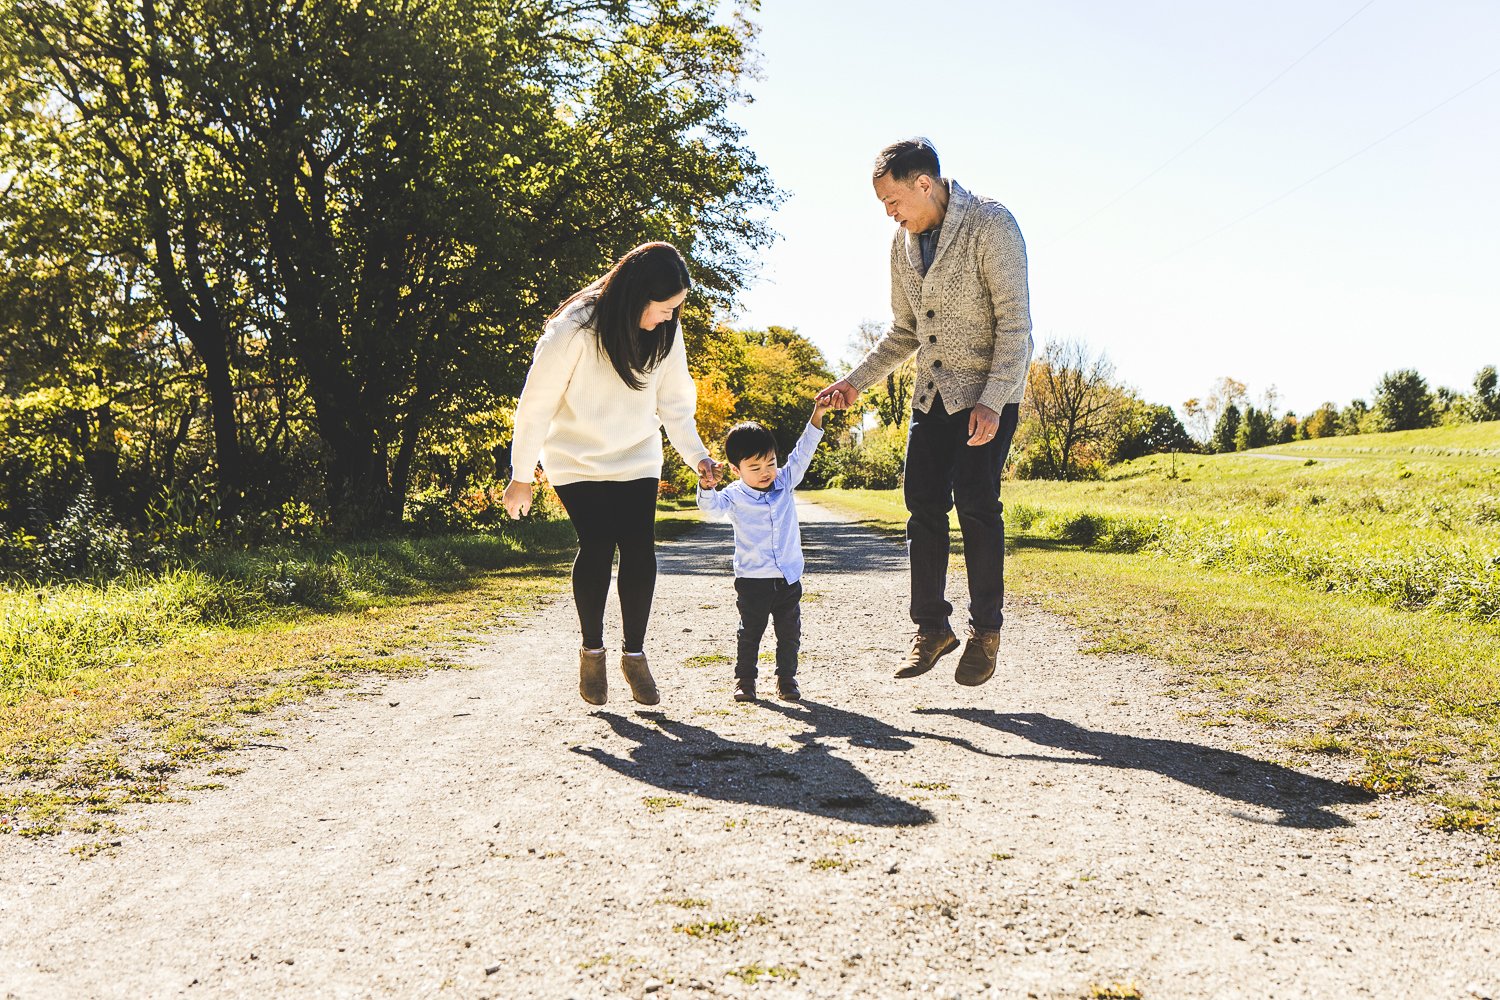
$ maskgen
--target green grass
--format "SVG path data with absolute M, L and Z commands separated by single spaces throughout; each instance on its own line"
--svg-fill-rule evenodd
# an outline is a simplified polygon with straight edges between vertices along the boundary
M 1383 793 L 1434 792 L 1441 828 L 1500 830 L 1482 817 L 1500 814 L 1493 796 L 1479 793 L 1487 775 L 1500 773 L 1500 422 L 1426 431 L 1312 441 L 1228 456 L 1182 456 L 1155 456 L 1118 466 L 1104 480 L 1078 483 L 1008 481 L 1005 485 L 1009 588 L 1075 620 L 1086 630 L 1088 653 L 1147 653 L 1180 667 L 1182 680 L 1227 698 L 1212 723 L 1234 718 L 1266 728 L 1293 754 L 1350 756 L 1359 764 L 1358 784 Z M 899 491 L 825 491 L 817 497 L 880 530 L 900 533 L 906 517 Z

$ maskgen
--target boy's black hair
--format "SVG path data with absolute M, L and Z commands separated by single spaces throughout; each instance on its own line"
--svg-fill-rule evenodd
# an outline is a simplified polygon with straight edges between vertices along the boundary
M 738 466 L 744 459 L 767 454 L 775 455 L 777 450 L 777 442 L 772 432 L 762 425 L 753 421 L 747 421 L 736 425 L 728 431 L 725 441 L 725 451 L 728 462 L 732 465 Z

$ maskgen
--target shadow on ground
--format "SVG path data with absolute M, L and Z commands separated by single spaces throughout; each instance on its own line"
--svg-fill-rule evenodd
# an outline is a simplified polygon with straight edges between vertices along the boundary
M 1358 788 L 1303 773 L 1238 753 L 1172 740 L 1144 738 L 1092 730 L 1039 713 L 1000 713 L 984 709 L 959 708 L 955 709 L 919 709 L 917 714 L 944 715 L 974 722 L 1037 744 L 1087 756 L 1069 757 L 1028 754 L 1007 755 L 1011 758 L 1151 771 L 1228 799 L 1280 812 L 1276 825 L 1323 830 L 1351 825 L 1350 821 L 1329 810 L 1331 806 L 1371 802 L 1374 796 Z M 1259 822 L 1257 817 L 1241 815 L 1244 819 Z
M 648 725 L 608 712 L 597 713 L 617 734 L 637 744 L 623 757 L 596 747 L 574 747 L 574 751 L 629 777 L 660 788 L 716 800 L 791 810 L 871 826 L 914 826 L 932 822 L 932 813 L 906 800 L 881 793 L 859 769 L 814 741 L 802 741 L 796 750 L 730 740 L 706 728 L 675 720 L 659 712 L 639 712 Z

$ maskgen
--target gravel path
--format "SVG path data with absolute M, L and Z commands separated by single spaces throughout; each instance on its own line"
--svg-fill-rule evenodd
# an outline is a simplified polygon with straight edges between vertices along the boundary
M 1420 803 L 1366 800 L 1330 772 L 1288 768 L 1230 746 L 1246 734 L 1181 721 L 1181 703 L 1161 696 L 1169 670 L 1144 658 L 1083 656 L 1076 631 L 1033 607 L 1013 601 L 997 679 L 975 691 L 952 683 L 953 656 L 927 677 L 898 682 L 890 674 L 905 645 L 903 548 L 805 505 L 808 556 L 802 704 L 733 705 L 730 664 L 735 620 L 727 528 L 711 526 L 661 548 L 662 573 L 649 648 L 665 698 L 657 711 L 636 711 L 615 671 L 608 706 L 592 712 L 577 698 L 573 612 L 565 600 L 544 608 L 522 630 L 494 633 L 468 652 L 476 667 L 393 683 L 376 696 L 331 698 L 280 724 L 288 750 L 240 750 L 230 762 L 249 770 L 189 802 L 137 808 L 119 850 L 86 862 L 65 853 L 66 841 L 0 841 L 0 997 L 177 997 L 1019 996 L 1071 998 L 1131 984 L 1147 997 L 1459 997 L 1500 996 L 1500 865 L 1475 867 L 1484 845 L 1424 827 Z

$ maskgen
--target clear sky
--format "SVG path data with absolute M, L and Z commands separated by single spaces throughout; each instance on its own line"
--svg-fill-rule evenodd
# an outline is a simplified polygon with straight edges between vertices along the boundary
M 892 140 L 919 133 L 933 139 L 948 177 L 1011 208 L 1029 245 L 1033 320 L 1038 349 L 1048 339 L 1080 339 L 1109 355 L 1122 379 L 1151 401 L 1178 405 L 1227 374 L 1247 383 L 1255 397 L 1274 384 L 1283 407 L 1306 413 L 1323 401 L 1367 398 L 1383 372 L 1412 366 L 1432 383 L 1467 390 L 1480 366 L 1500 363 L 1500 4 L 1493 0 L 1232 0 L 1045 0 L 903 0 L 765 0 L 757 17 L 763 79 L 751 85 L 756 102 L 735 112 L 751 145 L 789 197 L 770 219 L 783 238 L 763 254 L 760 277 L 743 297 L 737 324 L 795 326 L 839 362 L 860 320 L 889 321 L 889 221 L 869 188 L 873 154 Z M 1428 111 L 1421 119 L 1321 177 L 1316 176 Z

